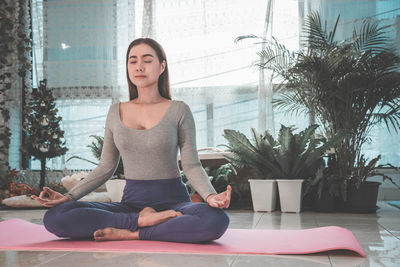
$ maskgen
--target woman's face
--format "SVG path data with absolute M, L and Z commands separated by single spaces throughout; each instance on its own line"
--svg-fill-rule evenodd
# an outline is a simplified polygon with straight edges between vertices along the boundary
M 128 70 L 129 78 L 133 84 L 138 87 L 148 87 L 156 85 L 157 86 L 159 76 L 161 75 L 165 68 L 165 61 L 161 62 L 161 64 L 159 60 L 155 50 L 150 46 L 142 43 L 143 44 L 136 45 L 132 47 L 129 53 L 127 66 Z

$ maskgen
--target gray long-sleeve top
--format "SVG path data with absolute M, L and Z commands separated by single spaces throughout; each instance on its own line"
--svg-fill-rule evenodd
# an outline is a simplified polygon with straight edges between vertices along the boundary
M 183 101 L 173 99 L 164 116 L 158 124 L 151 128 L 142 130 L 133 129 L 128 127 L 123 124 L 120 118 L 119 107 L 119 102 L 110 106 L 106 120 L 104 142 L 99 165 L 65 195 L 71 199 L 76 200 L 96 189 L 108 180 L 113 174 L 117 168 L 120 157 L 122 157 L 124 168 L 125 179 L 147 180 L 175 178 L 180 176 L 179 168 L 177 159 L 179 146 L 180 150 L 182 167 L 186 176 L 197 192 L 205 199 L 211 194 L 216 192 L 210 182 L 207 174 L 203 168 L 198 156 L 196 144 L 196 133 L 193 115 L 188 105 Z

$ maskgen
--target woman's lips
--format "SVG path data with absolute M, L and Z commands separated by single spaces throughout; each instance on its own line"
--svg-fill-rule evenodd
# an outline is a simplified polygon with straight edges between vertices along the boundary
M 138 76 L 135 76 L 135 78 L 145 78 L 147 76 L 143 76 L 142 75 Z

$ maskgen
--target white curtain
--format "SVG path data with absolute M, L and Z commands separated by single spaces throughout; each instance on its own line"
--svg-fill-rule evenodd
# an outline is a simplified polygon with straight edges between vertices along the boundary
M 118 1 L 114 0 L 101 0 L 97 1 L 85 0 L 49 0 L 47 1 L 33 1 L 33 33 L 35 57 L 34 80 L 34 86 L 42 79 L 47 79 L 47 84 L 52 90 L 57 102 L 59 113 L 63 118 L 62 127 L 65 132 L 66 144 L 69 150 L 66 155 L 50 160 L 46 166 L 52 169 L 61 169 L 65 167 L 73 169 L 92 169 L 95 165 L 76 160 L 66 163 L 67 159 L 74 155 L 80 156 L 96 162 L 87 146 L 94 140 L 89 135 L 103 135 L 105 119 L 108 108 L 111 104 L 127 96 L 126 83 L 124 64 L 126 48 L 131 40 L 135 38 L 135 0 Z M 38 162 L 33 161 L 31 166 L 34 170 L 39 167 Z
M 376 18 L 387 24 L 393 24 L 390 35 L 399 42 L 400 36 L 400 0 L 345 1 L 325 0 L 287 0 L 283 1 L 265 0 L 244 1 L 240 0 L 82 0 L 33 0 L 32 11 L 34 46 L 34 87 L 40 79 L 46 78 L 56 97 L 69 152 L 64 156 L 50 161 L 47 166 L 51 168 L 90 169 L 95 166 L 75 159 L 65 163 L 68 156 L 77 155 L 94 160 L 88 146 L 93 140 L 88 135 L 103 135 L 106 112 L 111 103 L 128 100 L 128 93 L 125 70 L 125 54 L 129 43 L 137 37 L 151 37 L 160 42 L 166 51 L 169 66 L 173 99 L 183 100 L 191 106 L 196 122 L 198 148 L 224 144 L 223 130 L 227 128 L 236 129 L 250 136 L 250 128 L 279 130 L 280 124 L 295 125 L 300 129 L 307 126 L 308 118 L 285 116 L 281 111 L 273 111 L 269 101 L 273 98 L 268 73 L 261 74 L 253 65 L 261 46 L 251 39 L 234 44 L 234 38 L 251 33 L 262 37 L 268 20 L 270 33 L 290 49 L 297 50 L 299 46 L 299 35 L 305 16 L 314 10 L 319 10 L 322 17 L 332 23 L 340 12 L 341 18 L 337 37 L 342 38 L 366 17 Z M 363 147 L 368 155 L 383 154 L 382 161 L 400 165 L 400 145 L 398 141 L 400 136 L 377 127 L 371 134 L 372 142 Z M 271 17 L 266 17 L 268 2 L 272 5 Z M 38 163 L 32 162 L 32 168 L 39 168 Z
M 33 27 L 35 44 L 35 81 L 46 78 L 56 97 L 60 114 L 63 118 L 62 125 L 69 150 L 65 156 L 48 161 L 48 168 L 90 169 L 95 166 L 75 159 L 65 163 L 72 154 L 94 160 L 87 146 L 94 140 L 88 136 L 92 134 L 103 135 L 106 112 L 111 102 L 128 101 L 128 93 L 125 70 L 125 54 L 129 43 L 137 37 L 150 37 L 156 39 L 165 49 L 169 66 L 173 99 L 183 100 L 190 105 L 196 121 L 198 148 L 220 145 L 226 142 L 222 135 L 225 128 L 237 129 L 249 136 L 251 128 L 259 128 L 259 116 L 260 112 L 258 88 L 263 81 L 259 79 L 259 70 L 252 66 L 261 47 L 255 40 L 246 40 L 235 44 L 234 39 L 241 35 L 254 34 L 262 37 L 265 25 L 267 0 L 244 1 L 237 0 L 101 0 L 96 1 L 84 0 L 33 0 Z M 298 48 L 298 0 L 272 1 L 274 10 L 272 35 L 279 37 L 291 48 Z M 265 110 L 263 119 L 273 124 L 280 120 L 281 116 L 275 114 L 275 122 L 271 110 Z M 40 167 L 36 162 L 32 162 L 32 168 Z

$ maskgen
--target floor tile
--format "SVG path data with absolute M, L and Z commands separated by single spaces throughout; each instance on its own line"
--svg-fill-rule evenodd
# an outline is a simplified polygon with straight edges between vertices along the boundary
M 345 252 L 340 252 L 337 254 L 330 254 L 329 256 L 332 266 L 337 267 L 353 266 L 366 267 L 395 267 L 400 266 L 400 259 L 396 258 L 377 257 L 368 255 L 367 257 L 363 258 L 355 256 L 353 254 Z
M 368 256 L 379 257 L 381 257 L 400 258 L 400 240 L 390 235 L 388 236 L 382 236 L 381 239 L 383 240 L 377 242 L 369 240 L 358 238 L 360 244 L 363 248 L 365 252 Z
M 256 213 L 247 211 L 243 212 L 236 212 L 228 211 L 228 214 L 230 218 L 230 223 L 229 227 L 231 228 L 242 229 L 252 229 L 257 227 L 255 226 L 259 223 L 260 219 L 263 215 L 263 213 Z
M 328 254 L 319 254 L 317 255 L 271 255 L 259 256 L 261 255 L 254 256 L 242 255 L 238 256 L 232 265 L 232 267 L 236 267 L 263 266 L 294 266 L 298 267 L 319 266 L 332 266 L 329 259 Z
M 70 252 L 45 251 L 0 251 L 0 266 L 4 267 L 33 266 L 46 262 L 54 260 L 54 261 L 58 261 L 59 258 L 70 253 Z
M 231 265 L 237 256 L 235 255 L 204 255 L 182 254 L 140 253 L 106 253 L 74 252 L 40 265 L 38 266 L 55 266 L 59 267 L 68 266 L 75 266 L 77 262 L 81 266 L 97 266 L 101 265 L 106 266 L 120 266 L 143 267 L 162 267 L 189 266 L 198 267 L 219 266 L 223 267 Z
M 284 229 L 288 230 L 295 229 L 295 230 L 300 229 L 305 229 L 317 227 L 314 216 L 313 215 L 293 213 L 282 213 L 278 212 L 280 213 L 266 214 L 261 218 L 256 228 L 259 229 Z
M 0 210 L 0 221 L 2 221 L 10 219 L 17 218 L 21 219 L 40 224 L 42 224 L 42 220 L 43 216 L 47 210 L 48 209 L 27 209 L 29 210 L 21 209 L 11 209 L 7 210 Z

